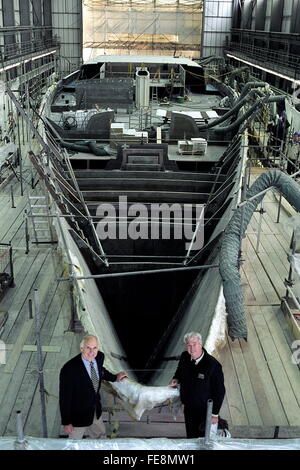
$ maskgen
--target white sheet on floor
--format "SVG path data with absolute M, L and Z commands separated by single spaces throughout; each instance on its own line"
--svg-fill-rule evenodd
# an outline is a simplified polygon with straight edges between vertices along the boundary
M 170 405 L 170 412 L 173 412 L 175 408 L 178 409 L 178 403 L 180 407 L 179 389 L 167 386 L 146 386 L 126 379 L 125 381 L 110 383 L 122 401 L 130 405 L 136 419 L 139 421 L 145 410 L 149 410 L 168 401 Z

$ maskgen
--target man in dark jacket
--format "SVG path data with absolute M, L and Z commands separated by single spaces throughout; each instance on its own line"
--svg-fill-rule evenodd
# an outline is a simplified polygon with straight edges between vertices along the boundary
M 183 352 L 180 358 L 178 366 L 174 376 L 169 385 L 175 387 L 179 384 L 181 401 L 184 405 L 184 413 L 187 437 L 192 438 L 203 437 L 205 434 L 205 424 L 208 398 L 213 400 L 212 419 L 212 424 L 218 423 L 218 416 L 225 394 L 224 378 L 221 364 L 202 347 L 202 338 L 199 332 L 191 332 L 184 335 L 184 341 L 186 345 L 187 351 Z
M 69 360 L 62 368 L 60 374 L 60 382 L 59 399 L 62 422 L 65 431 L 72 439 L 81 439 L 86 431 L 91 438 L 97 438 L 106 437 L 105 428 L 101 415 L 102 411 L 100 395 L 101 380 L 113 381 L 121 381 L 127 376 L 126 372 L 120 372 L 117 374 L 112 374 L 103 366 L 104 354 L 99 351 L 99 341 L 97 337 L 93 335 L 86 335 L 81 342 L 80 347 L 82 353 Z

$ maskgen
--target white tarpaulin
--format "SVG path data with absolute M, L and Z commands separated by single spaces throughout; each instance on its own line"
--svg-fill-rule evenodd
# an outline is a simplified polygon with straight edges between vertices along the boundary
M 202 1 L 198 0 L 181 1 L 167 0 L 144 0 L 137 2 L 126 0 L 116 2 L 112 0 L 86 0 L 83 5 L 83 57 L 85 61 L 104 53 L 108 54 L 137 53 L 157 55 L 183 55 L 187 57 L 199 57 L 201 34 L 202 10 Z
M 23 444 L 17 444 L 15 438 L 7 438 L 0 438 L 0 451 L 5 450 L 13 450 L 17 448 L 28 450 L 131 450 L 174 450 L 178 451 L 183 450 L 199 450 L 203 449 L 216 450 L 300 450 L 300 439 L 248 439 L 226 438 L 217 437 L 210 441 L 209 448 L 204 445 L 204 438 L 194 439 L 170 439 L 164 438 L 142 439 L 131 438 L 125 439 L 118 438 L 114 439 L 92 440 L 53 439 L 35 438 L 28 437 Z
M 157 387 L 147 386 L 125 379 L 124 381 L 111 383 L 111 385 L 117 393 L 121 400 L 130 406 L 135 419 L 140 420 L 141 417 L 145 410 L 150 410 L 156 406 L 169 401 L 171 411 L 177 411 L 181 403 L 179 397 L 179 390 L 175 388 L 167 386 L 155 386 Z

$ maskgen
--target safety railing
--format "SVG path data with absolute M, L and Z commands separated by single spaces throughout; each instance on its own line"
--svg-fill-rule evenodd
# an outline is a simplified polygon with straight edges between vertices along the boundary
M 292 77 L 296 79 L 300 77 L 300 57 L 285 51 L 275 50 L 265 47 L 266 48 L 259 47 L 255 44 L 246 44 L 242 42 L 231 42 L 227 49 L 228 51 L 240 53 L 246 56 L 251 58 L 252 62 L 259 64 L 263 63 L 265 67 L 272 68 L 277 72 L 279 66 L 283 69 L 291 71 Z
M 11 243 L 0 243 L 0 299 L 5 293 L 8 287 L 14 287 L 14 274 L 13 267 L 12 250 Z
M 298 224 L 294 230 L 291 238 L 290 251 L 288 258 L 290 262 L 290 267 L 288 277 L 285 279 L 284 283 L 286 290 L 285 296 L 282 298 L 281 307 L 287 318 L 288 323 L 295 339 L 300 339 L 300 228 Z
M 21 56 L 38 52 L 45 52 L 47 49 L 58 46 L 58 41 L 54 38 L 42 38 L 25 41 L 21 41 L 14 39 L 10 44 L 4 44 L 0 45 L 0 62 L 3 63 L 8 60 L 14 59 Z M 29 33 L 22 33 L 25 34 L 31 34 Z

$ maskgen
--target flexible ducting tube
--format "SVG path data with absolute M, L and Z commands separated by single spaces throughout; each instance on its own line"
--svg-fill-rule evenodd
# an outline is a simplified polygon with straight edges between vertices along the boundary
M 262 100 L 265 95 L 261 90 L 257 89 L 252 89 L 247 95 L 240 100 L 236 102 L 233 108 L 232 108 L 225 114 L 216 119 L 213 120 L 208 124 L 198 126 L 199 131 L 202 131 L 211 128 L 216 132 L 221 133 L 225 133 L 233 129 L 239 125 L 249 116 L 254 112 L 256 108 L 262 104 Z M 254 95 L 260 96 L 261 100 L 256 101 L 246 112 L 237 120 L 231 124 L 227 126 L 221 127 L 214 127 L 225 121 L 231 116 L 232 116 L 243 106 L 252 99 Z M 273 102 L 277 102 L 285 100 L 285 95 L 275 95 L 268 98 L 267 103 Z
M 217 61 L 222 62 L 222 65 L 225 66 L 225 59 L 224 57 L 216 56 L 207 56 L 209 57 L 205 57 L 199 60 L 198 63 L 201 65 L 205 65 L 213 61 Z
M 218 118 L 207 124 L 203 125 L 199 125 L 198 128 L 200 131 L 203 130 L 213 127 L 225 121 L 226 120 L 235 113 L 244 105 L 248 102 L 256 95 L 262 97 L 266 96 L 261 91 L 257 89 L 253 89 L 241 100 L 237 101 L 236 103 L 229 111 Z
M 245 84 L 239 97 L 238 100 L 239 101 L 248 93 L 251 88 L 264 88 L 268 87 L 268 84 L 265 82 L 261 82 L 261 81 L 259 82 L 249 82 Z
M 231 124 L 227 126 L 221 127 L 213 127 L 212 130 L 217 133 L 223 134 L 230 131 L 235 129 L 237 127 L 256 111 L 256 109 L 264 104 L 263 99 L 262 99 L 258 101 L 242 115 L 235 121 Z M 269 97 L 266 103 L 274 102 L 277 102 L 285 100 L 285 96 L 283 95 Z
M 223 282 L 223 288 L 227 312 L 228 334 L 232 340 L 240 338 L 247 339 L 247 328 L 246 324 L 244 306 L 239 268 L 239 262 L 240 244 L 250 220 L 257 206 L 263 199 L 265 193 L 249 201 L 241 207 L 237 208 L 226 229 L 223 238 L 220 253 L 220 272 Z M 300 209 L 300 189 L 296 182 L 289 176 L 278 170 L 270 170 L 260 176 L 247 192 L 246 197 L 247 200 L 264 190 L 268 188 L 275 187 L 299 213 Z
M 71 143 L 60 139 L 59 144 L 60 146 L 76 152 L 91 153 L 92 153 L 97 156 L 109 156 L 110 154 L 105 150 L 103 146 L 99 145 L 97 145 L 95 141 L 81 141 L 77 143 Z

